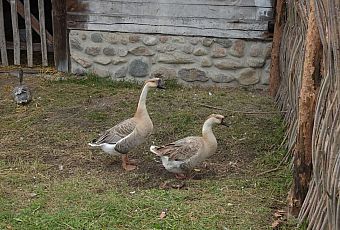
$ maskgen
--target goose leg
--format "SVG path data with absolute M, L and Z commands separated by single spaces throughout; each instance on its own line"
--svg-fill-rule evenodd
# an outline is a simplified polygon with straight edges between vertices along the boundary
M 131 171 L 137 168 L 137 167 L 134 163 L 129 161 L 127 154 L 123 154 L 125 155 L 122 155 L 122 167 L 127 171 Z

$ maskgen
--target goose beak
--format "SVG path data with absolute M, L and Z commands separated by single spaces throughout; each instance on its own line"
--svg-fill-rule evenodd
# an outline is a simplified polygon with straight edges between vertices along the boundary
M 221 121 L 221 125 L 228 127 L 230 126 L 224 122 L 226 121 L 224 120 L 223 118 Z
M 157 84 L 157 88 L 164 89 L 165 89 L 164 82 L 162 79 L 159 79 Z

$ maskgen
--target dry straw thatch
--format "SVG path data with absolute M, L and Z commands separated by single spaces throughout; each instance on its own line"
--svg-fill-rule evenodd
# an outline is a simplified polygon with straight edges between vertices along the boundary
M 317 90 L 314 119 L 312 141 L 312 157 L 313 169 L 312 178 L 306 198 L 301 208 L 299 215 L 299 221 L 307 220 L 308 224 L 308 229 L 340 229 L 340 115 L 340 0 L 310 0 L 314 2 L 316 19 L 322 45 L 322 55 L 320 69 L 321 82 Z M 307 25 L 311 2 L 308 0 L 299 1 L 291 0 L 286 0 L 286 13 L 285 24 L 281 41 L 280 54 L 280 72 L 281 80 L 277 96 L 277 100 L 278 104 L 282 110 L 287 111 L 285 118 L 287 125 L 286 142 L 290 153 L 293 153 L 297 142 L 299 98 L 304 64 Z

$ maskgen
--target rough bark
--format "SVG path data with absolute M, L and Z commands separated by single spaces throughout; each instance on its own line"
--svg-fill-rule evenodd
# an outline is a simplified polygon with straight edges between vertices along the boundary
M 283 0 L 277 0 L 275 13 L 276 11 L 275 22 L 273 40 L 271 58 L 270 82 L 269 84 L 270 84 L 269 88 L 271 96 L 276 96 L 280 83 L 279 59 L 280 47 L 282 36 L 284 24 L 283 19 L 283 15 L 285 11 L 285 1 Z
M 321 43 L 316 21 L 314 1 L 310 0 L 310 12 L 308 22 L 308 26 L 306 44 L 305 60 L 303 68 L 303 73 L 300 93 L 299 102 L 298 125 L 298 132 L 297 141 L 294 153 L 293 183 L 289 197 L 289 213 L 292 215 L 297 216 L 299 212 L 308 191 L 308 186 L 311 178 L 312 168 L 312 137 L 315 108 L 316 90 L 317 85 L 314 79 L 317 79 L 319 74 Z

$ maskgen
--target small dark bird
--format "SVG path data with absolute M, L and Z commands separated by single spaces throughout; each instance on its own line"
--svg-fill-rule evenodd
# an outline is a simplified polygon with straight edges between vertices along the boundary
M 23 82 L 23 70 L 21 69 L 18 70 L 19 86 L 14 87 L 12 94 L 15 102 L 18 104 L 24 105 L 30 102 L 31 100 L 31 94 L 29 89 L 28 86 L 22 84 Z

